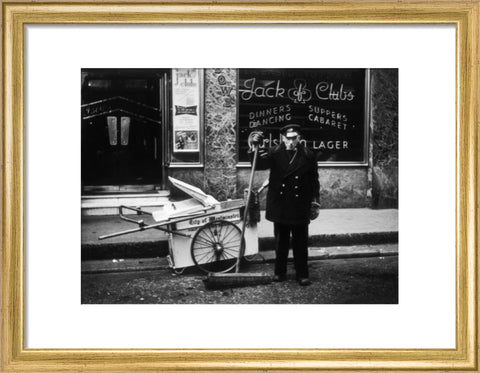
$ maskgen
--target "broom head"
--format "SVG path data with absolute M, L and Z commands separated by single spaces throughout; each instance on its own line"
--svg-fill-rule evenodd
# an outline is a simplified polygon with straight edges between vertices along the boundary
M 243 274 L 239 273 L 209 273 L 206 279 L 203 280 L 207 289 L 221 289 L 237 287 L 253 286 L 257 285 L 268 284 L 273 281 L 273 276 L 265 273 L 247 273 Z

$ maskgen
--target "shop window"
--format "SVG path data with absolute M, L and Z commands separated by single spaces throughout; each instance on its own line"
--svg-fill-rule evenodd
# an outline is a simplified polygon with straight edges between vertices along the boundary
M 368 166 L 368 117 L 369 73 L 368 69 L 313 69 L 281 68 L 277 69 L 239 68 L 238 108 L 239 128 L 239 164 L 249 166 L 248 141 L 251 131 L 261 131 L 264 137 L 261 148 L 269 148 L 281 143 L 280 129 L 287 123 L 299 123 L 302 127 L 302 142 L 314 152 L 319 163 L 323 165 Z
M 203 104 L 201 92 L 203 91 L 202 69 L 172 69 L 171 94 L 171 103 L 172 107 L 169 143 L 170 167 L 174 167 L 198 165 L 201 166 L 203 162 L 203 114 L 201 109 Z

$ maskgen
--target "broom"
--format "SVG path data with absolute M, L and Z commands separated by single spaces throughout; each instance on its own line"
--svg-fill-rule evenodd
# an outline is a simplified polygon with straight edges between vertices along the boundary
M 239 273 L 240 267 L 240 262 L 245 252 L 245 242 L 244 238 L 248 213 L 252 191 L 255 169 L 258 156 L 258 145 L 254 145 L 254 154 L 251 173 L 249 181 L 246 203 L 244 211 L 239 254 L 236 260 L 235 273 L 209 273 L 204 282 L 207 289 L 217 289 L 233 287 L 252 286 L 262 284 L 267 284 L 272 282 L 273 276 L 263 273 L 247 273 L 243 274 Z

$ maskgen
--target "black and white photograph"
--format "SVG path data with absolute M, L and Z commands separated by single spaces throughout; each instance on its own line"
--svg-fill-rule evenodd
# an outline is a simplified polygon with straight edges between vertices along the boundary
M 60 3 L 2 1 L 3 58 L 2 114 L 2 286 L 0 371 L 291 371 L 478 370 L 478 179 L 479 27 L 480 0 L 444 2 L 287 1 L 142 2 L 122 1 Z
M 398 304 L 398 205 L 398 82 L 399 68 L 179 68 L 81 68 L 81 304 Z

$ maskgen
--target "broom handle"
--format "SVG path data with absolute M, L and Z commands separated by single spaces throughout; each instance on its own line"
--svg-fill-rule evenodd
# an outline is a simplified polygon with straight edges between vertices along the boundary
M 254 178 L 255 170 L 258 154 L 258 145 L 254 145 L 254 155 L 252 163 L 252 168 L 249 181 L 248 190 L 245 209 L 244 210 L 242 229 L 241 234 L 240 249 L 239 254 L 237 258 L 235 272 L 238 273 L 240 268 L 240 261 L 243 256 L 245 252 L 245 245 L 244 238 L 245 234 L 246 224 L 250 202 L 253 183 Z

